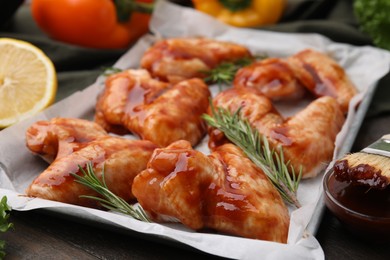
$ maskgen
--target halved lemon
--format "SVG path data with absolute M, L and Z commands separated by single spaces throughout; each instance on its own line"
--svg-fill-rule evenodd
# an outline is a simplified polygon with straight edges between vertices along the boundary
M 43 110 L 54 102 L 57 89 L 57 81 L 55 68 L 51 60 L 37 47 L 27 42 L 19 40 L 7 38 L 0 38 L 0 128 L 4 128 L 33 115 Z

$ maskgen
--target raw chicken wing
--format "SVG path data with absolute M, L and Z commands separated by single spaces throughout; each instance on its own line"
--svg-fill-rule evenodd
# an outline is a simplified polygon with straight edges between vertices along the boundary
M 197 144 L 206 132 L 206 127 L 201 115 L 206 112 L 209 102 L 210 92 L 206 84 L 200 79 L 190 79 L 172 85 L 155 80 L 151 78 L 147 71 L 143 70 L 130 70 L 113 76 L 108 79 L 104 93 L 100 97 L 96 109 L 96 122 L 106 122 L 113 125 L 122 125 L 127 129 L 138 136 L 142 139 L 149 140 L 158 145 L 165 146 L 175 141 L 183 139 L 188 141 L 193 145 Z
M 107 132 L 98 124 L 86 120 L 74 118 L 54 118 L 48 121 L 38 121 L 29 127 L 26 132 L 26 145 L 32 152 L 39 155 L 50 163 L 56 158 L 59 158 L 68 155 L 74 151 L 79 149 L 89 142 L 94 140 L 99 137 L 107 135 Z
M 234 87 L 241 88 L 255 88 L 272 100 L 296 99 L 302 97 L 306 89 L 316 97 L 329 96 L 334 97 L 340 105 L 345 114 L 348 110 L 349 103 L 351 99 L 357 92 L 356 88 L 350 80 L 342 67 L 337 62 L 327 55 L 310 49 L 307 49 L 285 59 L 277 58 L 270 58 L 256 62 L 248 66 L 242 68 L 236 73 L 234 81 Z
M 223 62 L 232 61 L 245 57 L 251 57 L 249 50 L 245 47 L 240 45 L 228 42 L 220 41 L 204 38 L 173 38 L 159 41 L 147 50 L 141 60 L 141 67 L 147 69 L 155 77 L 165 81 L 176 82 L 186 79 L 197 77 L 203 78 L 205 76 L 204 72 L 213 68 Z
M 340 130 L 345 120 L 344 115 L 339 105 L 335 99 L 327 96 L 316 99 L 305 108 L 298 113 L 291 117 L 286 119 L 281 116 L 276 110 L 269 99 L 252 89 L 239 89 L 233 88 L 220 93 L 214 98 L 213 103 L 215 107 L 222 107 L 228 109 L 231 113 L 235 112 L 238 108 L 242 107 L 241 115 L 248 120 L 251 125 L 258 130 L 260 134 L 266 136 L 271 146 L 275 149 L 281 147 L 284 153 L 285 161 L 290 161 L 297 174 L 301 166 L 303 171 L 302 177 L 307 178 L 315 176 L 321 171 L 332 158 L 334 149 L 336 136 Z M 209 129 L 210 137 L 209 143 L 210 149 L 214 149 L 219 145 L 227 142 L 223 134 L 212 129 Z
M 118 134 L 124 134 L 130 131 L 124 126 L 123 121 L 128 104 L 135 108 L 137 106 L 142 102 L 149 103 L 153 102 L 155 98 L 162 93 L 169 87 L 168 83 L 163 82 L 152 79 L 147 70 L 127 70 L 120 73 L 114 74 L 107 78 L 104 91 L 100 94 L 96 105 L 95 122 L 102 126 L 106 131 Z M 133 94 L 129 97 L 129 93 Z
M 343 125 L 345 120 L 344 115 L 337 101 L 331 97 L 325 96 L 315 100 L 310 104 L 306 108 L 287 120 L 282 124 L 278 125 L 271 129 L 270 139 L 275 146 L 283 147 L 285 159 L 290 160 L 297 173 L 301 164 L 303 173 L 303 178 L 308 178 L 316 176 L 319 172 L 325 168 L 332 158 L 335 147 L 335 140 Z
M 157 221 L 162 221 L 168 216 L 176 218 L 185 225 L 195 230 L 212 229 L 219 232 L 257 239 L 286 243 L 289 224 L 289 218 L 288 211 L 281 197 L 264 173 L 249 160 L 240 149 L 232 144 L 226 144 L 217 148 L 211 155 L 207 156 L 198 151 L 192 149 L 190 144 L 186 141 L 177 141 L 166 148 L 156 149 L 146 169 L 135 178 L 132 190 L 138 201 L 150 216 Z
M 309 49 L 306 49 L 292 56 L 287 59 L 292 66 L 298 79 L 307 89 L 317 97 L 328 96 L 334 97 L 340 105 L 344 113 L 347 113 L 350 100 L 353 96 L 357 94 L 357 90 L 341 66 L 329 56 L 320 52 Z
M 281 124 L 285 121 L 283 118 L 273 105 L 270 99 L 263 95 L 255 88 L 231 88 L 219 93 L 213 101 L 214 107 L 222 107 L 227 109 L 230 111 L 236 111 L 241 107 L 241 115 L 245 118 L 263 135 L 269 136 L 271 129 L 276 125 Z M 224 143 L 228 142 L 224 134 L 217 129 L 213 128 L 208 128 L 209 134 L 209 147 L 212 151 L 216 147 Z
M 236 88 L 254 88 L 258 90 L 267 97 L 273 100 L 296 99 L 301 98 L 305 92 L 304 88 L 296 78 L 290 64 L 286 60 L 277 58 L 268 58 L 251 64 L 237 71 L 233 84 Z
M 104 166 L 104 177 L 109 190 L 127 201 L 134 199 L 131 189 L 134 177 L 140 172 L 146 168 L 147 161 L 149 160 L 156 146 L 149 141 L 137 140 L 130 140 L 118 137 L 112 137 L 107 135 L 98 138 L 88 143 L 82 148 L 67 155 L 56 159 L 52 162 L 50 166 L 37 177 L 26 190 L 26 194 L 29 196 L 58 201 L 66 203 L 92 207 L 98 207 L 97 202 L 93 200 L 78 197 L 84 195 L 100 196 L 87 187 L 74 181 L 74 177 L 69 173 L 81 174 L 79 166 L 85 169 L 88 162 L 92 162 L 94 171 L 100 180 Z

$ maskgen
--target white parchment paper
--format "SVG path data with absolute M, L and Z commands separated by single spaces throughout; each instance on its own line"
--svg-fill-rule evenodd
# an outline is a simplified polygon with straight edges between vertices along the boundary
M 141 233 L 167 240 L 182 243 L 208 253 L 230 258 L 243 259 L 324 259 L 324 254 L 320 245 L 313 235 L 308 232 L 306 228 L 319 204 L 319 199 L 322 192 L 322 173 L 313 179 L 303 180 L 298 192 L 298 197 L 303 205 L 299 210 L 290 209 L 291 217 L 288 243 L 284 244 L 217 234 L 208 234 L 191 231 L 179 224 L 170 224 L 144 223 L 122 215 L 62 203 L 24 197 L 24 191 L 34 178 L 48 166 L 43 160 L 31 154 L 25 146 L 25 131 L 33 123 L 39 120 L 45 120 L 55 117 L 74 117 L 92 119 L 97 95 L 103 88 L 104 77 L 99 77 L 95 84 L 61 101 L 39 114 L 0 132 L 0 196 L 6 195 L 11 209 L 21 211 L 46 208 L 52 211 L 63 212 L 75 218 L 87 218 L 96 223 L 103 222 Z M 254 54 L 264 54 L 277 57 L 286 57 L 306 48 L 312 48 L 329 54 L 343 66 L 360 93 L 351 101 L 348 118 L 336 141 L 335 158 L 339 157 L 339 148 L 344 145 L 352 124 L 356 119 L 356 105 L 367 97 L 366 93 L 376 85 L 377 81 L 389 71 L 390 54 L 386 51 L 371 47 L 357 47 L 333 42 L 322 36 L 314 34 L 293 34 L 234 28 L 225 25 L 206 15 L 189 8 L 181 7 L 161 0 L 157 5 L 151 24 L 151 29 L 157 37 L 149 35 L 143 38 L 117 61 L 115 68 L 137 68 L 144 51 L 158 38 L 186 36 L 202 36 L 239 43 L 249 47 Z M 307 101 L 278 107 L 284 111 L 296 111 L 306 105 Z M 208 152 L 206 139 L 196 148 L 206 153 Z M 211 90 L 215 94 L 219 89 L 214 85 Z

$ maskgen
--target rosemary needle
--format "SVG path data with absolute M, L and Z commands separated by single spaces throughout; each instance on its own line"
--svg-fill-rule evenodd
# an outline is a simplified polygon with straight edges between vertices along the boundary
M 223 132 L 228 139 L 243 150 L 246 155 L 250 158 L 253 163 L 263 170 L 266 175 L 281 195 L 285 201 L 296 206 L 297 208 L 302 207 L 298 200 L 296 194 L 302 173 L 302 169 L 296 176 L 294 169 L 290 164 L 290 162 L 285 162 L 284 159 L 283 150 L 276 151 L 270 148 L 267 138 L 263 136 L 255 129 L 251 126 L 247 120 L 242 118 L 240 115 L 241 107 L 234 114 L 223 108 L 219 107 L 216 109 L 211 103 L 212 116 L 205 114 L 202 116 L 209 125 L 218 129 Z
M 104 197 L 104 198 L 93 196 L 81 195 L 80 197 L 92 199 L 97 201 L 104 207 L 110 210 L 122 213 L 130 216 L 138 220 L 146 222 L 150 222 L 146 214 L 142 208 L 135 208 L 124 200 L 110 191 L 107 186 L 105 182 L 104 175 L 104 167 L 102 173 L 102 181 L 99 180 L 95 174 L 91 162 L 87 163 L 87 168 L 86 172 L 80 165 L 79 168 L 82 174 L 82 176 L 72 173 L 70 174 L 75 177 L 75 181 L 90 188 Z

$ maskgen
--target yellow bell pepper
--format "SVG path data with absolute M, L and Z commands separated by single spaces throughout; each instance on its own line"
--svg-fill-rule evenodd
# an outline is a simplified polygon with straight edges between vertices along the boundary
M 280 19 L 286 5 L 286 0 L 192 0 L 195 9 L 208 14 L 227 24 L 239 27 L 252 27 L 276 23 Z

